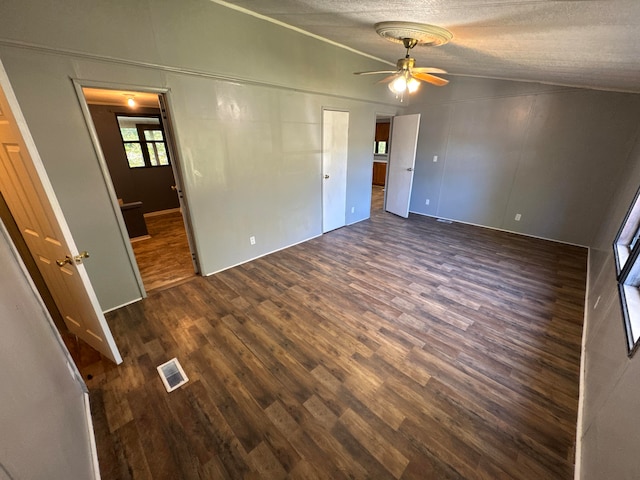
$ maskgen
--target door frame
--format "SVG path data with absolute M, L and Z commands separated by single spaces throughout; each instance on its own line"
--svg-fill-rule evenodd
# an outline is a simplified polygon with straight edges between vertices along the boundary
M 108 192 L 124 246 L 127 252 L 141 298 L 146 298 L 147 294 L 130 240 L 113 182 L 88 105 L 82 89 L 85 87 L 109 90 L 123 90 L 156 94 L 162 98 L 159 102 L 166 138 L 166 142 L 170 152 L 171 166 L 178 191 L 180 205 L 195 272 L 197 275 L 200 271 L 199 258 L 193 234 L 193 226 L 185 192 L 179 153 L 169 105 L 169 88 L 146 87 L 110 82 L 72 78 L 72 80 L 99 164 L 102 175 Z

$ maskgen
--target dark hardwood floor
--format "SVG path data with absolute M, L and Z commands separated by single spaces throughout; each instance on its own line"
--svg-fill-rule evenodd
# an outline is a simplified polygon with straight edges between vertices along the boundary
M 125 360 L 119 368 L 103 360 L 80 366 L 89 387 L 102 479 L 277 479 L 281 478 L 372 479 L 572 479 L 586 264 L 586 249 L 412 215 L 406 220 L 376 209 L 370 219 L 207 278 L 198 277 L 109 314 L 108 319 Z M 179 359 L 191 381 L 167 395 L 154 367 L 174 357 Z
M 159 288 L 163 288 L 177 283 L 195 275 L 182 215 L 180 212 L 171 212 L 165 214 L 147 217 L 145 219 L 150 238 L 133 242 L 132 245 L 145 289 L 149 292 Z

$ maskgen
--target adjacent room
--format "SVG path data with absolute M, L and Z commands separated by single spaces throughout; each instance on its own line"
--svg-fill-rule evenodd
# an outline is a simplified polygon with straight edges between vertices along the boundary
M 0 315 L 6 330 L 0 341 L 3 388 L 0 404 L 0 466 L 1 478 L 206 479 L 228 478 L 563 479 L 639 478 L 636 401 L 640 328 L 640 241 L 640 62 L 637 30 L 640 6 L 635 0 L 497 2 L 493 0 L 400 2 L 364 1 L 349 2 L 210 0 L 102 2 L 25 0 L 0 6 L 0 258 Z

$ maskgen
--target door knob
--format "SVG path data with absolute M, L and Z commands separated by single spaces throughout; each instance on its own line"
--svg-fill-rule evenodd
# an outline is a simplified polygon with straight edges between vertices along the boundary
M 66 259 L 59 260 L 61 259 L 56 260 L 56 264 L 60 267 L 64 267 L 67 264 L 72 265 L 74 262 L 72 258 L 68 255 L 64 258 Z
M 68 264 L 70 265 L 83 263 L 83 259 L 87 258 L 91 255 L 86 251 L 82 251 L 77 255 L 72 258 L 70 255 L 66 255 L 64 259 L 60 260 L 60 259 L 56 260 L 56 264 L 60 267 L 62 267 Z
M 407 167 L 407 171 L 413 171 L 413 168 L 409 167 L 408 169 Z
M 177 187 L 176 185 L 172 185 L 170 188 L 174 191 L 177 191 Z
M 74 256 L 74 260 L 76 264 L 81 264 L 85 258 L 89 258 L 90 254 L 86 251 L 82 251 L 84 252 L 80 252 L 78 255 Z
M 330 178 L 331 177 L 327 174 L 325 174 L 324 177 L 326 179 Z

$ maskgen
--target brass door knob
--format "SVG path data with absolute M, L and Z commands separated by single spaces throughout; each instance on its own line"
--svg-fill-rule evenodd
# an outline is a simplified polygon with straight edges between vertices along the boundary
M 89 258 L 90 255 L 89 254 L 87 251 L 83 251 L 74 257 L 74 260 L 76 264 L 81 264 L 85 258 Z
M 64 267 L 67 264 L 72 265 L 74 262 L 72 258 L 68 255 L 64 258 L 66 259 L 59 260 L 61 259 L 56 260 L 56 264 L 60 267 Z

